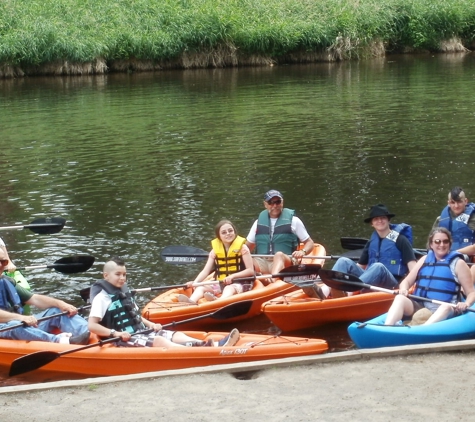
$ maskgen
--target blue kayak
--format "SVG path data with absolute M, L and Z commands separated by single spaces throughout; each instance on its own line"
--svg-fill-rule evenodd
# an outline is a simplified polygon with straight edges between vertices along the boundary
M 405 325 L 385 326 L 384 323 L 387 313 L 363 323 L 357 322 L 352 323 L 348 328 L 348 332 L 351 339 L 358 348 L 375 348 L 397 346 L 422 344 L 474 339 L 475 337 L 475 312 L 467 312 L 463 314 L 434 324 L 413 326 Z M 475 309 L 474 304 L 471 309 Z

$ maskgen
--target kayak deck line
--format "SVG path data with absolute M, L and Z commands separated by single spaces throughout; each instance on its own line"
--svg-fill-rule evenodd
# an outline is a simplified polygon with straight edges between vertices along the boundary
M 141 380 L 165 377 L 203 374 L 226 373 L 234 374 L 235 373 L 273 369 L 277 367 L 287 367 L 297 365 L 324 364 L 331 364 L 348 361 L 357 361 L 361 359 L 388 358 L 395 356 L 406 356 L 430 353 L 442 353 L 458 351 L 475 351 L 475 339 L 450 342 L 414 345 L 355 350 L 315 355 L 264 360 L 262 361 L 227 364 L 171 370 L 166 370 L 153 372 L 92 378 L 49 382 L 35 384 L 0 387 L 0 394 L 6 393 L 25 392 L 64 388 L 87 387 L 93 385 L 106 384 L 126 381 Z

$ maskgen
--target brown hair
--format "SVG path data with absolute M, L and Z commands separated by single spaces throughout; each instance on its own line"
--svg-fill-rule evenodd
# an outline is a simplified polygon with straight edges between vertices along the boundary
M 443 227 L 436 227 L 430 232 L 427 243 L 427 249 L 430 249 L 430 245 L 432 242 L 435 235 L 435 234 L 440 233 L 446 234 L 449 240 L 450 246 L 452 246 L 452 241 L 453 243 L 452 236 L 449 230 Z
M 220 239 L 220 230 L 223 225 L 228 224 L 232 226 L 237 237 L 237 230 L 235 226 L 231 221 L 224 219 L 220 221 L 219 221 L 215 227 L 215 232 L 216 238 Z

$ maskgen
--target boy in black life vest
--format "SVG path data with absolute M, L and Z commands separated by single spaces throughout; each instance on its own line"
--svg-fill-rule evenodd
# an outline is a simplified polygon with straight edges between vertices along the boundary
M 126 283 L 126 268 L 123 260 L 116 257 L 109 260 L 104 266 L 103 274 L 104 280 L 95 283 L 91 288 L 91 308 L 88 322 L 89 330 L 101 337 L 121 337 L 119 345 L 123 346 L 175 348 L 189 346 L 234 346 L 238 341 L 240 336 L 238 329 L 233 329 L 230 334 L 215 344 L 213 340 L 203 341 L 190 337 L 183 332 L 163 330 L 161 324 L 156 324 L 140 316 L 140 312 Z M 147 329 L 153 329 L 151 334 L 134 334 Z

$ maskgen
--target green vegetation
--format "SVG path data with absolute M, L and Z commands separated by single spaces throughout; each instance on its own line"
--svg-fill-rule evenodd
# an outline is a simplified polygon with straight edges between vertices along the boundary
M 348 59 L 394 51 L 421 49 L 434 51 L 461 50 L 475 41 L 475 1 L 471 0 L 50 0 L 46 1 L 26 0 L 1 0 L 0 5 L 0 76 L 10 73 L 90 73 L 110 70 L 175 67 L 194 67 L 257 64 L 281 62 Z

